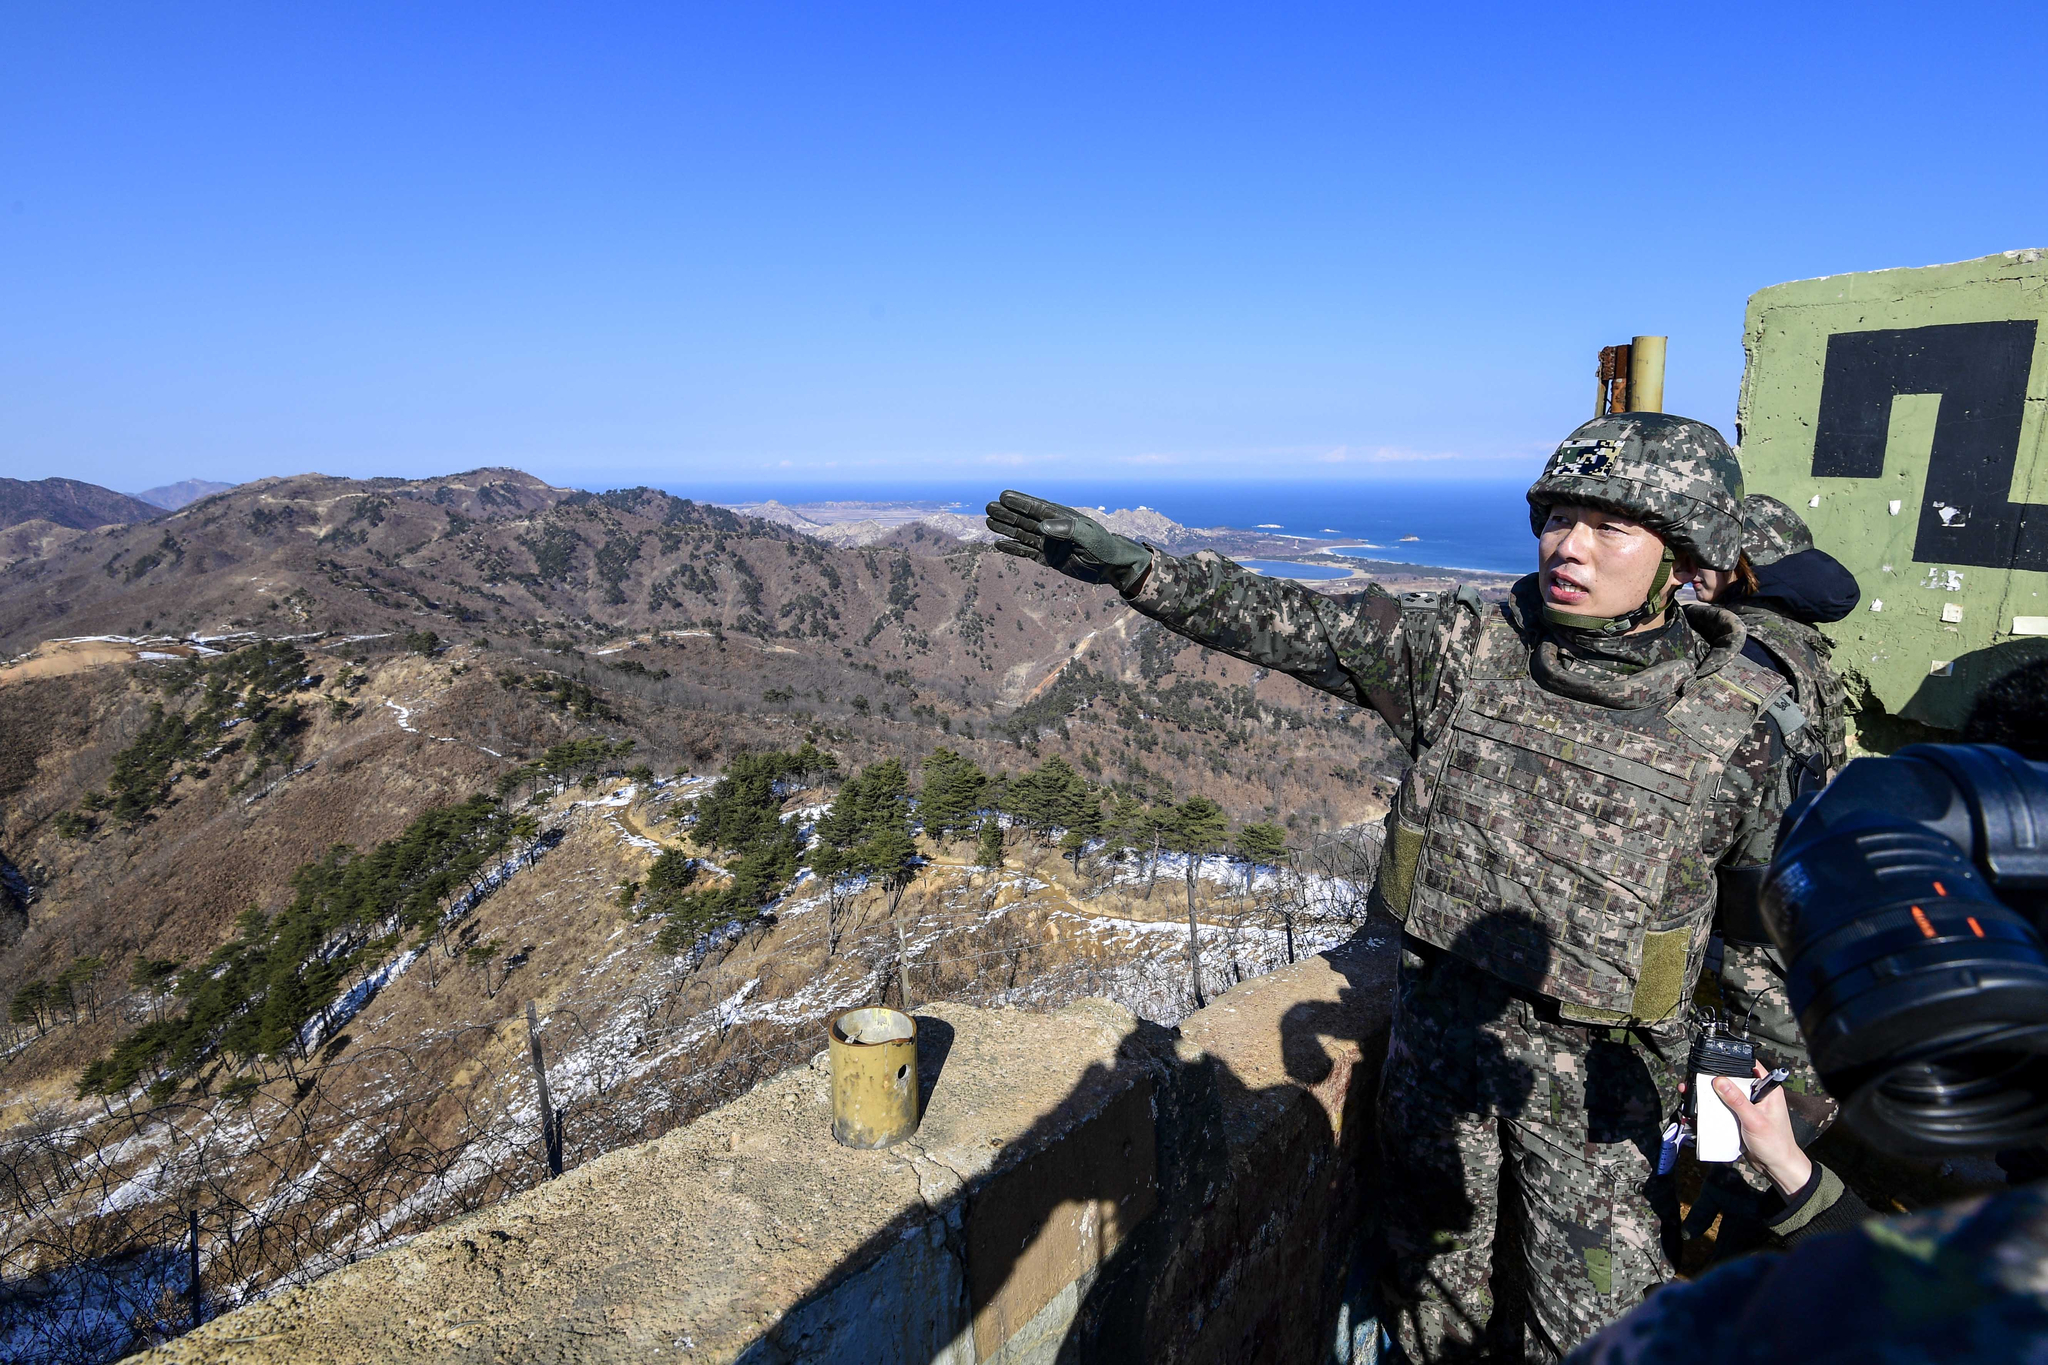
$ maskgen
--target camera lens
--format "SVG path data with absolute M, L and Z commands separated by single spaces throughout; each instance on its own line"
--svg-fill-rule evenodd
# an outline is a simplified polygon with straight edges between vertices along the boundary
M 2048 1132 L 2048 951 L 2029 916 L 2000 899 L 1967 855 L 1973 839 L 1972 811 L 1948 774 L 1931 762 L 1889 760 L 1853 763 L 1800 823 L 1774 865 L 1764 891 L 1765 917 L 1787 958 L 1790 997 L 1820 1075 L 1858 1130 L 1892 1150 L 1929 1155 L 2022 1144 Z
M 2002 1146 L 2048 1126 L 2048 1055 L 1953 1040 L 1947 1060 L 1900 1064 L 1859 1096 L 1857 1115 L 1859 1129 L 1917 1133 L 1926 1150 L 1939 1151 Z

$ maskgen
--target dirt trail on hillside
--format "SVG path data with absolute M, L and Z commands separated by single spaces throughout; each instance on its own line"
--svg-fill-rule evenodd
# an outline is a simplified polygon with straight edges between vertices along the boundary
M 33 678 L 51 678 L 110 664 L 125 664 L 140 661 L 166 661 L 198 657 L 202 650 L 189 642 L 169 639 L 129 639 L 109 637 L 53 640 L 43 642 L 26 655 L 0 669 L 0 686 Z

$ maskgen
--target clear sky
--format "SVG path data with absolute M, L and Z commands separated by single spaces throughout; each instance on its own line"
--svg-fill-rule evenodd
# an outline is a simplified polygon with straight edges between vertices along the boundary
M 79 477 L 119 488 L 297 472 L 422 475 L 503 463 L 579 486 L 962 479 L 1485 474 L 1522 471 L 1591 409 L 1594 351 L 1639 331 L 1671 336 L 1667 408 L 1732 425 L 1745 296 L 1780 280 L 2048 245 L 2048 5 L 2019 5 L 1134 5 L 108 4 L 9 4 L 0 43 L 0 473 Z

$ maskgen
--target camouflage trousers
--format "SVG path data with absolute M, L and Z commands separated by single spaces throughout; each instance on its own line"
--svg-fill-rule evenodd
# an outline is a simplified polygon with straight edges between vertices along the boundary
M 1722 1001 L 1731 1020 L 1756 1043 L 1758 1059 L 1769 1067 L 1784 1067 L 1790 1071 L 1786 1089 L 1819 1097 L 1825 1092 L 1814 1070 L 1789 999 L 1782 956 L 1770 945 L 1747 945 L 1730 942 L 1722 945 L 1718 985 Z
M 1380 1294 L 1388 1328 L 1415 1363 L 1480 1357 L 1553 1361 L 1672 1276 L 1679 1209 L 1672 1179 L 1655 1175 L 1663 1125 L 1676 1107 L 1685 1051 L 1684 1025 L 1617 1031 L 1561 1021 L 1553 1005 L 1534 999 L 1461 958 L 1405 940 L 1378 1116 L 1384 1179 L 1381 1206 L 1387 1253 Z
M 1782 954 L 1773 946 L 1721 942 L 1715 984 L 1728 1019 L 1755 1044 L 1758 1061 L 1770 1068 L 1784 1067 L 1790 1073 L 1785 1083 L 1797 1138 L 1804 1147 L 1831 1124 L 1838 1110 L 1816 1073 L 1790 1003 Z M 1683 1231 L 1686 1237 L 1702 1235 L 1718 1213 L 1722 1219 L 1715 1241 L 1716 1261 L 1762 1247 L 1770 1238 L 1766 1221 L 1780 1203 L 1767 1176 L 1746 1161 L 1708 1167 Z

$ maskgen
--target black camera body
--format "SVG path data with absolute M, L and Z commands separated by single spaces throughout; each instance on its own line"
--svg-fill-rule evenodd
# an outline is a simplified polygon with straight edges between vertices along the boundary
M 2048 949 L 2041 934 L 2048 917 L 2048 767 L 1992 745 L 1915 745 L 1890 758 L 1854 760 L 1824 791 L 1793 806 L 1763 886 L 1762 914 L 1785 959 L 1790 999 L 1820 1076 L 1854 1127 L 1889 1150 L 1928 1156 L 2014 1146 L 2048 1137 Z

